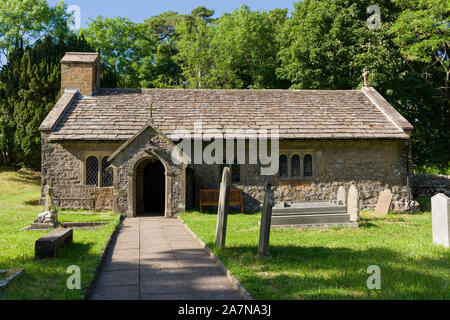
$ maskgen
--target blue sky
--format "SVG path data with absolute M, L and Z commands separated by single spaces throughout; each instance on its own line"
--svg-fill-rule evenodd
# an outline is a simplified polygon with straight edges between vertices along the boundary
M 216 10 L 216 17 L 220 16 L 223 12 L 230 12 L 239 7 L 243 4 L 247 4 L 253 10 L 264 10 L 268 11 L 277 8 L 288 8 L 291 12 L 293 9 L 293 3 L 299 0 L 204 0 L 122 0 L 118 1 L 112 0 L 66 0 L 67 5 L 78 5 L 81 10 L 81 21 L 82 27 L 85 27 L 90 18 L 94 18 L 100 15 L 107 17 L 113 17 L 120 16 L 129 18 L 135 22 L 140 22 L 149 17 L 171 10 L 181 13 L 187 13 L 198 6 L 203 5 L 210 9 Z M 46 0 L 51 5 L 57 4 L 57 0 Z

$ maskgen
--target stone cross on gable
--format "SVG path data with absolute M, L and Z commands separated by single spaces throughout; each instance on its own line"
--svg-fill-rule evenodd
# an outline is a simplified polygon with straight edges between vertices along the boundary
M 153 118 L 153 100 L 149 105 L 149 113 L 150 119 Z
M 366 68 L 363 73 L 364 81 L 364 86 L 366 87 L 370 86 L 368 81 L 369 73 L 369 72 Z

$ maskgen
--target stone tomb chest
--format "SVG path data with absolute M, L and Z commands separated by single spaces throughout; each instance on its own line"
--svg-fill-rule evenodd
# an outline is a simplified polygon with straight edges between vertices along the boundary
M 343 227 L 357 227 L 359 223 L 354 223 L 350 221 L 350 217 L 347 211 L 347 207 L 341 203 L 325 201 L 319 201 L 317 202 L 309 202 L 281 203 L 276 205 L 272 211 L 272 227 L 279 228 L 279 227 L 312 228 L 329 228 L 334 226 Z

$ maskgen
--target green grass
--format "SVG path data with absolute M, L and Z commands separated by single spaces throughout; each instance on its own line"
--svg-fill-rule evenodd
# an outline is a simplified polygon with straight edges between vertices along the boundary
M 383 217 L 371 212 L 365 212 L 359 229 L 343 228 L 334 228 L 330 230 L 300 230 L 288 229 L 271 231 L 270 246 L 271 257 L 262 259 L 257 257 L 260 214 L 248 215 L 237 214 L 229 215 L 226 248 L 220 251 L 214 246 L 215 238 L 216 215 L 192 212 L 181 215 L 188 226 L 207 243 L 255 299 L 412 299 L 450 299 L 450 250 L 432 244 L 431 212 L 408 215 L 399 215 L 393 214 Z M 368 290 L 367 285 L 368 275 L 367 268 L 375 264 L 381 268 L 381 290 Z
M 39 174 L 29 171 L 17 171 L 6 168 L 0 168 L 0 269 L 25 268 L 25 275 L 12 283 L 2 294 L 0 291 L 0 300 L 25 299 L 29 300 L 42 299 L 62 300 L 69 299 L 84 299 L 83 294 L 93 279 L 95 270 L 99 263 L 100 256 L 112 233 L 117 227 L 119 223 L 119 217 L 108 212 L 104 213 L 96 212 L 89 216 L 63 213 L 59 214 L 59 221 L 64 222 L 109 221 L 109 225 L 93 230 L 74 230 L 74 237 L 73 244 L 60 251 L 55 259 L 34 260 L 34 242 L 49 231 L 18 231 L 33 222 L 36 217 L 44 208 L 39 206 L 40 190 L 40 179 Z M 70 265 L 78 265 L 81 269 L 81 290 L 67 290 L 66 281 L 70 275 L 65 272 Z

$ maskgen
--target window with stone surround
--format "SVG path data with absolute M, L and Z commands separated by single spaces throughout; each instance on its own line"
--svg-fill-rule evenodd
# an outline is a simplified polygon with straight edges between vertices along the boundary
M 92 156 L 86 159 L 86 185 L 91 186 L 98 186 L 98 182 L 99 162 L 97 158 Z
M 308 154 L 304 156 L 304 177 L 313 177 L 313 159 L 312 155 Z
M 280 153 L 279 174 L 279 178 L 283 180 L 298 179 L 312 179 L 315 175 L 315 171 L 316 162 L 315 164 L 316 159 L 313 151 L 303 150 L 281 150 Z
M 110 167 L 110 164 L 107 159 L 110 156 L 103 153 L 92 153 L 88 154 L 83 168 L 84 172 L 84 185 L 89 186 L 93 186 L 105 188 L 109 188 L 113 186 L 114 177 L 113 172 Z
M 280 178 L 288 178 L 289 176 L 288 157 L 285 155 L 281 155 L 279 159 L 279 174 Z
M 111 171 L 110 164 L 107 159 L 109 158 L 107 157 L 103 157 L 102 162 L 102 187 L 112 187 L 113 185 L 113 175 Z
M 292 156 L 291 161 L 291 177 L 296 178 L 301 177 L 301 163 L 300 156 L 296 154 L 297 155 Z

